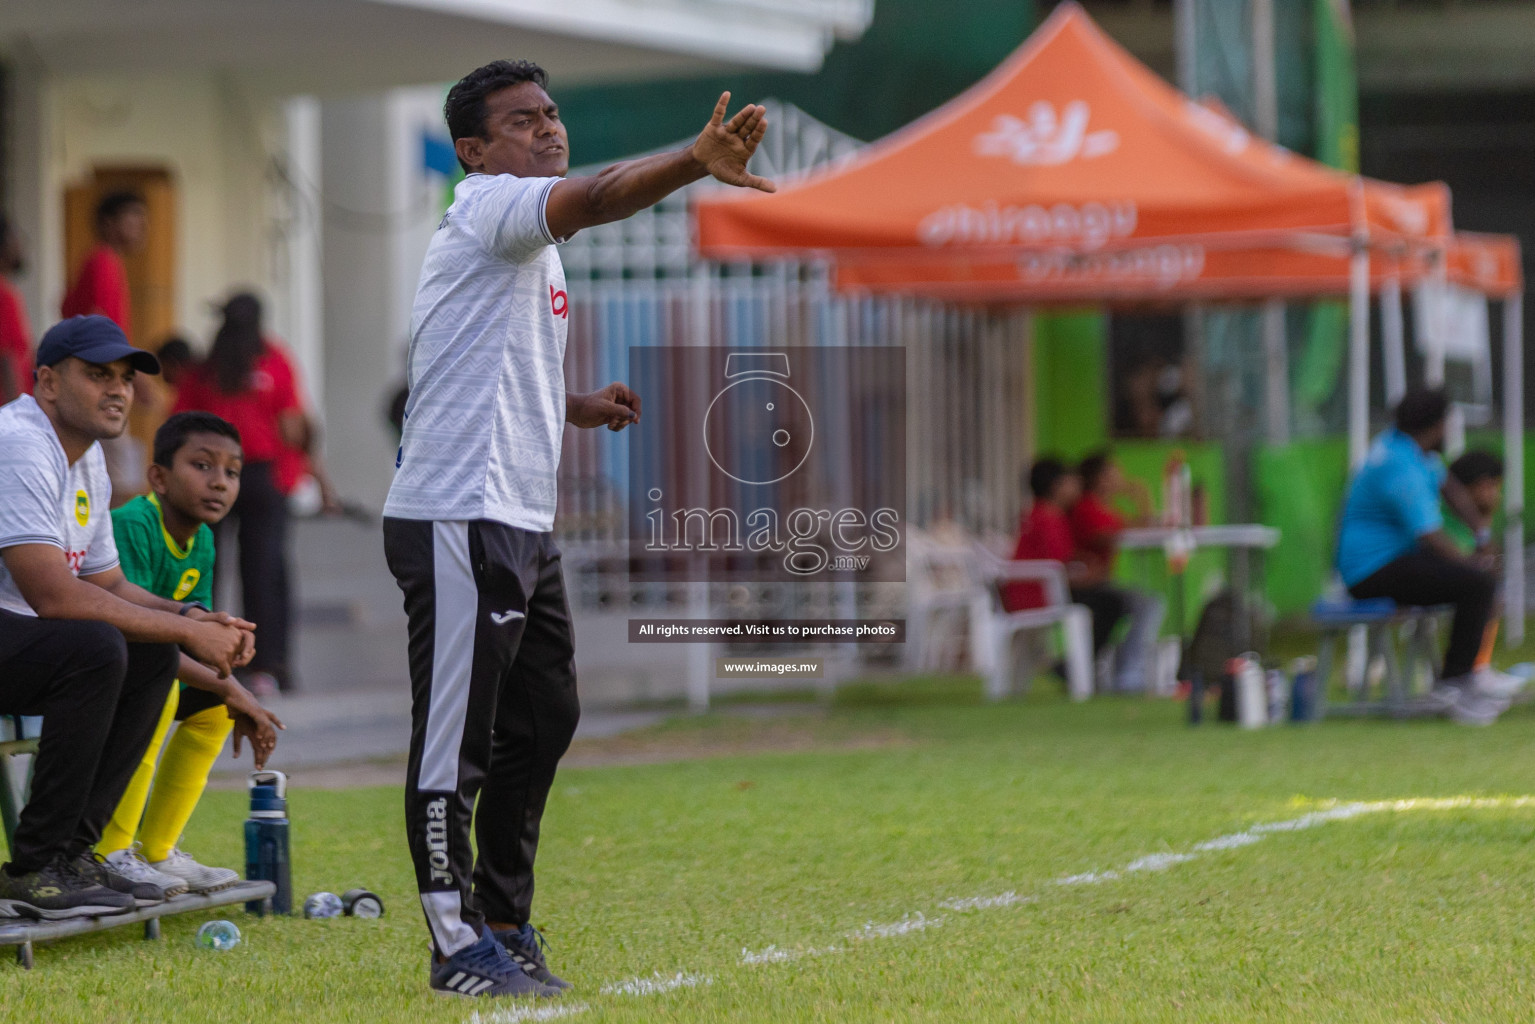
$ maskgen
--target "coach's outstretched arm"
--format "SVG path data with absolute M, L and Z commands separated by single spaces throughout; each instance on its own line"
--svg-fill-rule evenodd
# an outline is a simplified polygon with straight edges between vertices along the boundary
M 551 235 L 563 239 L 584 228 L 621 220 L 653 205 L 684 186 L 708 176 L 730 185 L 770 192 L 777 191 L 773 182 L 749 172 L 746 167 L 768 128 L 765 107 L 747 104 L 726 122 L 730 92 L 724 92 L 719 99 L 710 120 L 692 146 L 685 150 L 621 162 L 591 177 L 568 179 L 553 186 L 547 201 L 546 218 Z

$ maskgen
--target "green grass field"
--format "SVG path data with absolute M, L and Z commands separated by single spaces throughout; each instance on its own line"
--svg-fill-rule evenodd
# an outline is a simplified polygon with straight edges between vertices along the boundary
M 1345 722 L 1245 733 L 1219 726 L 1186 727 L 1176 704 L 1113 699 L 1072 706 L 1052 697 L 985 707 L 973 682 L 958 680 L 845 689 L 829 713 L 761 722 L 727 714 L 676 721 L 632 742 L 644 747 L 731 750 L 767 730 L 798 737 L 800 751 L 563 770 L 546 815 L 536 919 L 554 946 L 552 962 L 578 989 L 537 1017 L 526 1004 L 441 999 L 426 990 L 426 932 L 412 894 L 396 791 L 293 791 L 296 879 L 299 892 L 367 885 L 384 895 L 390 912 L 382 921 L 253 920 L 235 912 L 245 942 L 225 955 L 195 949 L 191 934 L 213 912 L 167 920 L 163 942 L 143 942 L 133 927 L 39 948 L 34 972 L 0 959 L 0 1017 L 7 1021 L 458 1022 L 566 1018 L 587 1021 L 1518 1021 L 1535 1015 L 1535 801 L 1511 799 L 1535 793 L 1535 707 L 1516 708 L 1491 730 L 1428 722 Z M 240 862 L 241 793 L 212 792 L 194 822 L 186 846 L 212 863 Z M 1349 802 L 1472 795 L 1502 798 L 1462 807 L 1407 805 L 1287 830 L 1254 832 L 1197 852 L 1198 843 Z

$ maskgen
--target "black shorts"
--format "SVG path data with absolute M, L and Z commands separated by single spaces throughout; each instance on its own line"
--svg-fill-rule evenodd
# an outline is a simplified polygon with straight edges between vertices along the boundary
M 222 699 L 208 691 L 185 685 L 180 692 L 174 720 L 181 723 L 196 714 L 214 707 L 224 706 Z

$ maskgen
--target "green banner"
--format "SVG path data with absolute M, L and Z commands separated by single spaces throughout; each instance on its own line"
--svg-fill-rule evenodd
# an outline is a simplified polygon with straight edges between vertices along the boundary
M 1314 36 L 1315 156 L 1326 164 L 1355 174 L 1359 169 L 1359 109 L 1352 23 L 1348 0 L 1313 0 Z M 1322 424 L 1321 408 L 1333 396 L 1340 381 L 1346 347 L 1348 318 L 1345 304 L 1333 301 L 1313 304 L 1303 353 L 1298 361 L 1293 400 L 1298 422 Z
M 1329 165 L 1353 173 L 1359 171 L 1359 109 L 1353 33 L 1349 0 L 1314 0 L 1316 104 L 1316 158 Z

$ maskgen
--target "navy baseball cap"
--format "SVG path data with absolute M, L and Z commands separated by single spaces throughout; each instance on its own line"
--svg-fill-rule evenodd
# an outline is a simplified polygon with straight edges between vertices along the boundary
M 132 346 L 121 328 L 108 317 L 100 315 L 83 315 L 68 318 L 54 325 L 44 334 L 37 347 L 36 366 L 52 366 L 71 356 L 93 364 L 107 364 L 126 358 L 135 370 L 149 374 L 160 374 L 160 363 L 154 354 Z

